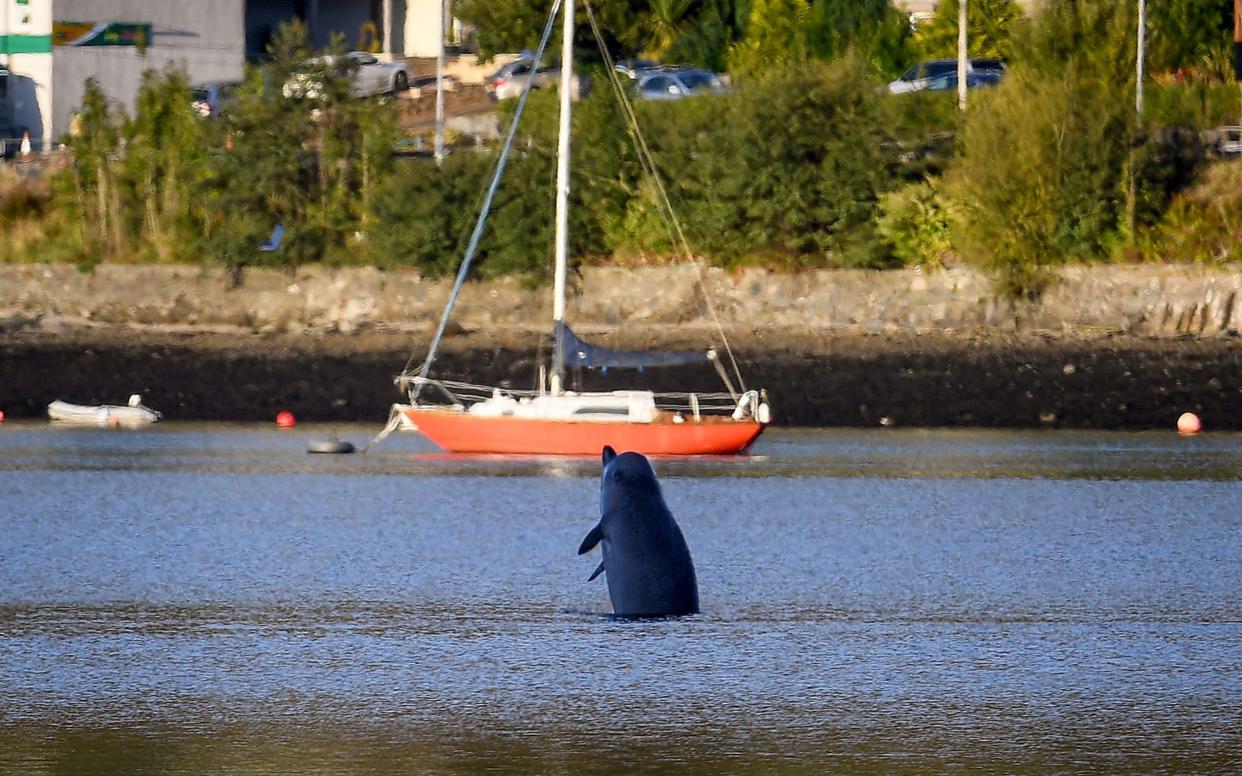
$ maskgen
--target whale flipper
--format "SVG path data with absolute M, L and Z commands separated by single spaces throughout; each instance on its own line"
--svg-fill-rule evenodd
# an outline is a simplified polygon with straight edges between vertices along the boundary
M 588 579 L 588 582 L 592 581 L 605 571 L 605 565 L 603 561 L 602 561 Z
M 579 555 L 584 554 L 594 548 L 603 538 L 602 529 L 602 522 L 590 530 L 582 542 L 578 550 Z

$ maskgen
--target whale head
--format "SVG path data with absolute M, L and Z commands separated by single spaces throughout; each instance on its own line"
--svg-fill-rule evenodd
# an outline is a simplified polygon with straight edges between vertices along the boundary
M 605 446 L 602 453 L 601 496 L 601 509 L 605 514 L 620 501 L 628 501 L 640 496 L 643 500 L 655 498 L 663 501 L 658 479 L 648 459 L 642 454 L 635 452 L 627 452 L 619 454 L 610 446 Z

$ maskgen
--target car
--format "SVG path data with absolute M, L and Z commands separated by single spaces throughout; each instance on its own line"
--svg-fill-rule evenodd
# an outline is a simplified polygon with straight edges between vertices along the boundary
M 956 77 L 958 63 L 957 59 L 936 59 L 922 61 L 912 66 L 899 78 L 889 83 L 888 92 L 896 94 L 926 90 L 933 81 L 949 75 Z M 1001 60 L 993 58 L 971 58 L 967 64 L 967 73 L 984 72 L 1004 73 L 1005 65 Z
M 354 96 L 363 97 L 387 94 L 395 95 L 408 90 L 410 81 L 409 67 L 404 61 L 383 62 L 369 52 L 353 51 L 343 56 L 327 55 L 311 59 L 304 63 L 303 72 L 294 73 L 284 85 L 282 92 L 286 98 L 318 100 L 322 95 L 322 84 L 315 79 L 314 70 L 334 69 L 348 77 L 351 83 L 351 92 Z
M 727 94 L 731 90 L 718 75 L 709 71 L 696 68 L 663 68 L 656 70 L 645 71 L 638 76 L 635 85 L 636 95 L 643 100 L 675 100 L 687 97 L 708 94 Z
M 223 114 L 228 103 L 236 99 L 236 94 L 241 85 L 239 81 L 220 81 L 206 83 L 193 87 L 191 91 L 192 106 L 199 116 L 205 118 L 219 117 Z
M 541 67 L 535 70 L 532 56 L 523 55 L 499 67 L 485 82 L 485 91 L 497 101 L 520 96 L 529 81 L 532 90 L 559 86 L 561 78 L 561 69 L 557 67 Z M 571 75 L 571 97 L 576 100 L 583 95 L 583 89 L 588 86 L 576 74 Z
M 613 68 L 616 72 L 632 80 L 636 80 L 643 72 L 659 68 L 660 64 L 652 60 L 636 58 L 637 59 L 626 59 L 615 62 Z
M 1000 71 L 982 70 L 967 74 L 967 88 L 971 89 L 998 85 L 1004 77 L 1004 73 Z M 953 72 L 930 80 L 925 90 L 931 92 L 957 92 L 959 82 L 957 73 Z

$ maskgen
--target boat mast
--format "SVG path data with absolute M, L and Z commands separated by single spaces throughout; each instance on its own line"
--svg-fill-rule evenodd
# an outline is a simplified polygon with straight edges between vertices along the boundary
M 568 212 L 571 110 L 572 55 L 574 8 L 573 0 L 564 0 L 564 8 L 560 94 L 560 110 L 555 225 L 555 261 L 553 310 L 554 328 L 558 336 L 564 321 L 568 242 Z M 554 358 L 550 379 L 550 394 L 557 395 L 562 394 L 564 374 L 560 348 L 554 348 Z

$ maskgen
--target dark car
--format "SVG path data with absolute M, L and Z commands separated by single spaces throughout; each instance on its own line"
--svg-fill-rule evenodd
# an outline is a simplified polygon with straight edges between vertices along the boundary
M 193 106 L 198 115 L 204 118 L 219 117 L 225 110 L 228 103 L 235 99 L 237 90 L 241 86 L 241 82 L 231 81 L 223 81 L 221 82 L 211 82 L 194 87 L 191 92 Z
M 717 74 L 697 68 L 663 68 L 642 72 L 638 77 L 635 88 L 638 96 L 644 100 L 676 100 L 691 96 L 709 94 L 729 94 L 729 88 Z
M 632 80 L 636 80 L 644 71 L 660 68 L 660 64 L 653 60 L 645 59 L 624 59 L 616 62 L 613 68 L 616 72 Z
M 982 70 L 967 74 L 967 88 L 971 89 L 998 85 L 1004 77 L 1004 73 L 999 71 Z M 957 73 L 953 72 L 930 80 L 925 89 L 931 92 L 957 92 L 959 81 Z
M 932 83 L 949 76 L 956 78 L 958 63 L 956 59 L 937 59 L 923 61 L 915 64 L 900 77 L 888 85 L 889 92 L 896 94 L 927 90 Z M 968 75 L 983 72 L 1003 74 L 1006 67 L 1001 60 L 994 58 L 971 58 L 967 64 Z

